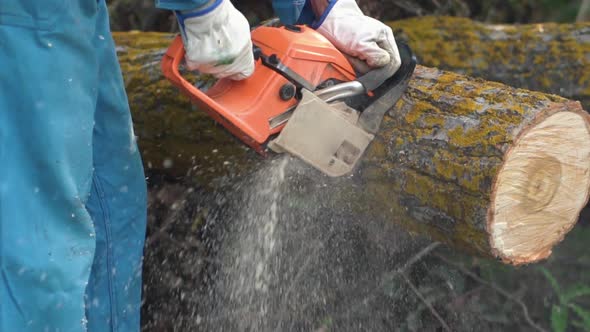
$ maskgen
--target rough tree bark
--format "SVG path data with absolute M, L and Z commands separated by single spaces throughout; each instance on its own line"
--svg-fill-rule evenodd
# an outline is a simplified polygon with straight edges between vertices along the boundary
M 375 213 L 402 224 L 407 228 L 480 255 L 497 257 L 510 264 L 530 263 L 547 257 L 553 248 L 574 225 L 581 209 L 588 200 L 590 148 L 589 117 L 577 103 L 552 95 L 518 89 L 435 69 L 419 66 L 403 99 L 386 117 L 379 135 L 366 154 L 364 160 L 350 181 L 339 179 L 330 190 L 341 196 L 349 192 L 355 203 L 368 217 Z M 192 171 L 203 181 L 220 176 L 220 171 L 248 168 L 249 163 L 244 158 L 257 158 L 201 112 L 197 111 L 159 73 L 159 59 L 171 39 L 166 34 L 115 34 L 141 149 L 148 169 L 162 170 L 171 174 L 182 175 Z
M 419 67 L 405 97 L 386 117 L 377 140 L 365 157 L 364 165 L 357 176 L 365 180 L 362 203 L 390 199 L 370 209 L 374 211 L 391 211 L 392 219 L 399 215 L 406 228 L 414 229 L 470 251 L 491 254 L 513 264 L 527 263 L 547 257 L 553 247 L 572 227 L 588 199 L 590 148 L 585 141 L 589 138 L 588 116 L 577 103 L 554 96 L 524 90 L 425 67 Z
M 493 25 L 480 23 L 466 18 L 450 17 L 421 17 L 392 22 L 388 22 L 397 37 L 409 42 L 422 65 L 433 67 L 504 83 L 512 86 L 550 93 L 581 101 L 587 110 L 590 106 L 590 40 L 590 23 L 560 24 Z

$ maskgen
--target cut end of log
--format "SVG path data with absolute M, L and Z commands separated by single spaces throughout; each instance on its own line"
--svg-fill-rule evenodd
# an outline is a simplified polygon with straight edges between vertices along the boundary
M 587 116 L 581 112 L 563 111 L 554 114 L 539 122 L 520 136 L 508 153 L 496 181 L 488 224 L 492 248 L 498 257 L 515 265 L 530 263 L 546 258 L 550 255 L 553 247 L 572 229 L 578 218 L 580 212 L 587 202 L 590 183 L 590 133 Z

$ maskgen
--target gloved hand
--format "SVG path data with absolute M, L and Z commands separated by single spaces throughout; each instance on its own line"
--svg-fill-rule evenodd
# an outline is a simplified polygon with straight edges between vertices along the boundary
M 355 0 L 331 0 L 324 11 L 322 4 L 314 5 L 314 9 L 321 7 L 323 12 L 315 26 L 316 30 L 329 40 L 335 46 L 342 52 L 346 54 L 364 60 L 371 67 L 381 67 L 386 65 L 391 61 L 395 63 L 398 68 L 402 64 L 393 33 L 390 27 L 379 21 L 370 17 L 364 15 L 358 6 Z
M 180 27 L 186 53 L 185 58 L 188 69 L 197 70 L 202 73 L 211 74 L 218 78 L 228 77 L 232 79 L 239 80 L 249 77 L 254 71 L 254 61 L 249 22 L 233 5 L 229 0 L 211 0 L 206 5 L 191 11 L 176 12 Z

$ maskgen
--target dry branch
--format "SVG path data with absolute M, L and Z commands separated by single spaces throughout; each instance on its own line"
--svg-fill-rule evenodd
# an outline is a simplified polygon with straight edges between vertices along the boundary
M 501 295 L 507 299 L 512 301 L 521 307 L 524 319 L 533 329 L 539 332 L 547 332 L 547 330 L 535 323 L 530 316 L 528 307 L 521 299 L 517 298 L 508 291 L 501 288 L 495 284 L 491 282 L 485 280 L 480 277 L 459 263 L 452 261 L 448 259 L 442 255 L 438 254 L 433 254 L 447 264 L 453 266 L 463 273 L 479 283 L 493 290 Z
M 431 313 L 439 322 L 444 330 L 449 332 L 452 331 L 451 329 L 446 322 L 436 310 L 430 302 L 426 299 L 424 297 L 408 277 L 407 275 L 403 274 L 402 277 L 406 283 L 417 297 L 424 303 Z

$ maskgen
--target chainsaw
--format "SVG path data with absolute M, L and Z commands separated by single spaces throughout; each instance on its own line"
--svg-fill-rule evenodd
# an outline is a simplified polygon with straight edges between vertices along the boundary
M 351 172 L 378 131 L 385 113 L 401 98 L 415 69 L 416 59 L 406 44 L 397 41 L 401 59 L 401 67 L 392 64 L 360 74 L 355 71 L 354 61 L 342 53 L 324 37 L 313 29 L 302 25 L 289 26 L 260 26 L 251 31 L 255 64 L 255 71 L 249 78 L 239 81 L 220 79 L 205 91 L 192 84 L 179 73 L 185 53 L 181 36 L 176 36 L 162 59 L 162 69 L 165 77 L 193 102 L 200 110 L 204 111 L 239 139 L 265 157 L 270 149 L 275 153 L 288 153 L 301 159 L 329 176 L 338 177 Z

